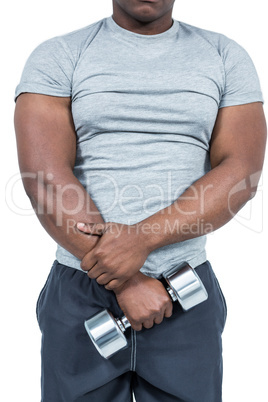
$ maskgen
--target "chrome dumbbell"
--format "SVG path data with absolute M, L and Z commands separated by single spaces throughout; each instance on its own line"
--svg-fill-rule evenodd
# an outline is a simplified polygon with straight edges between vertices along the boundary
M 124 349 L 127 345 L 127 341 L 124 333 L 127 328 L 131 326 L 127 318 L 124 316 L 120 319 L 112 317 L 114 316 L 106 309 L 105 309 L 84 322 L 85 327 L 88 334 L 94 345 L 98 351 L 103 357 L 107 359 L 109 358 L 120 350 Z
M 122 318 L 114 318 L 112 314 L 107 310 L 105 309 L 84 322 L 85 328 L 95 347 L 102 356 L 107 359 L 119 351 L 127 347 L 127 341 L 124 333 L 127 328 L 131 326 L 128 320 L 124 315 Z M 165 277 L 165 279 L 169 285 L 166 289 L 173 302 L 178 301 L 184 311 L 186 311 L 204 301 L 208 298 L 207 292 L 202 282 L 196 272 L 188 265 L 186 265 L 174 273 Z

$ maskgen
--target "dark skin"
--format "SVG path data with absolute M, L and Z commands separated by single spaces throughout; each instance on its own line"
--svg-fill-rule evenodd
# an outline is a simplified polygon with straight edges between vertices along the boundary
M 205 234 L 206 224 L 209 224 L 210 231 L 214 231 L 228 222 L 241 208 L 255 194 L 263 163 L 266 139 L 266 126 L 262 104 L 258 102 L 239 106 L 227 107 L 220 109 L 212 135 L 210 151 L 211 171 L 198 180 L 178 198 L 175 202 L 138 223 L 131 226 L 109 222 L 102 224 L 90 224 L 78 223 L 78 228 L 85 233 L 93 235 L 101 235 L 101 239 L 94 249 L 85 256 L 81 264 L 82 268 L 88 271 L 88 276 L 109 289 L 113 289 L 118 295 L 123 287 L 123 282 L 127 280 L 138 271 L 147 252 L 166 245 L 187 240 Z M 238 186 L 236 192 L 232 195 L 233 189 Z M 193 232 L 192 227 L 200 229 Z M 202 219 L 203 225 L 197 225 Z M 135 254 L 139 249 L 139 256 Z
M 146 1 L 142 0 L 113 0 L 113 18 L 117 24 L 123 28 L 140 34 L 149 35 L 159 34 L 169 29 L 172 25 L 172 12 L 175 0 L 150 0 Z
M 173 204 L 139 223 L 131 226 L 109 222 L 105 223 L 96 206 L 73 174 L 76 150 L 76 138 L 71 111 L 71 99 L 26 93 L 18 97 L 15 113 L 15 127 L 17 139 L 20 168 L 22 172 L 44 172 L 45 180 L 41 183 L 33 179 L 24 179 L 24 186 L 41 223 L 47 231 L 56 241 L 82 261 L 82 268 L 88 272 L 88 276 L 115 293 L 119 304 L 135 330 L 152 327 L 154 323 L 160 324 L 164 317 L 170 317 L 172 313 L 172 302 L 160 281 L 146 276 L 139 271 L 150 252 L 163 245 L 181 241 L 204 234 L 202 232 L 193 234 L 190 230 L 178 231 L 167 230 L 166 221 L 170 223 L 169 229 L 179 220 L 181 226 L 187 227 L 203 218 L 215 230 L 230 220 L 233 216 L 230 212 L 230 200 L 232 212 L 237 212 L 253 195 L 256 190 L 257 179 L 262 168 L 266 138 L 266 128 L 262 105 L 258 103 L 224 108 L 220 109 L 212 136 L 210 153 L 212 170 L 200 179 Z M 113 18 L 121 27 L 140 34 L 157 34 L 169 29 L 172 24 L 172 10 L 174 1 L 160 0 L 151 3 L 137 0 L 113 0 Z M 229 193 L 236 184 L 244 180 L 248 182 L 254 173 L 256 177 L 254 187 L 247 186 L 229 200 Z M 61 221 L 59 225 L 59 208 L 57 204 L 57 186 L 67 186 L 62 195 Z M 202 211 L 200 205 L 201 193 L 206 186 L 210 186 L 205 195 L 205 203 Z M 76 226 L 76 222 L 89 222 L 94 225 L 79 226 L 80 232 Z M 84 206 L 75 212 L 75 208 L 82 197 Z M 53 173 L 53 179 L 47 178 L 48 173 Z M 47 194 L 52 187 L 54 194 Z M 49 213 L 39 213 L 49 209 Z M 64 212 L 72 210 L 72 214 Z M 76 190 L 70 189 L 71 184 Z M 92 235 L 86 235 L 81 230 Z
M 52 238 L 63 247 L 81 260 L 99 242 L 100 236 L 88 236 L 76 229 L 76 223 L 80 221 L 95 222 L 104 222 L 102 217 L 94 203 L 73 173 L 76 151 L 76 134 L 74 128 L 71 110 L 71 99 L 28 93 L 24 93 L 18 97 L 15 110 L 15 125 L 20 171 L 30 173 L 42 172 L 44 178 L 41 182 L 36 179 L 23 178 L 23 184 L 41 224 Z M 118 302 L 135 330 L 139 330 L 143 327 L 148 328 L 163 321 L 163 316 L 170 317 L 172 313 L 172 302 L 161 282 L 156 279 L 147 277 L 140 272 L 136 272 L 117 296 Z M 60 208 L 57 188 L 65 188 L 61 198 L 63 208 Z M 146 251 L 136 249 L 137 255 L 147 256 L 150 250 Z

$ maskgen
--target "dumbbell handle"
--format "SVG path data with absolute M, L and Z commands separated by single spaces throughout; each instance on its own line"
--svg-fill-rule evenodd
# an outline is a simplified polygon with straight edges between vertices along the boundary
M 115 318 L 115 320 L 117 324 L 122 332 L 126 332 L 124 331 L 131 326 L 131 325 L 127 318 L 125 317 L 127 316 L 124 316 L 120 318 Z
M 170 296 L 173 302 L 179 301 L 178 300 L 178 299 L 175 293 L 172 288 L 168 287 L 167 286 L 166 290 Z

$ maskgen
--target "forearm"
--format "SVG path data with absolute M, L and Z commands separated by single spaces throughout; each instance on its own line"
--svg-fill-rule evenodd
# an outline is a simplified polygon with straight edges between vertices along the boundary
M 157 248 L 170 244 L 183 241 L 207 234 L 219 228 L 231 220 L 233 216 L 237 213 L 254 194 L 259 176 L 261 172 L 251 174 L 245 170 L 245 166 L 242 161 L 236 160 L 230 158 L 224 161 L 197 181 L 189 188 L 175 201 L 169 206 L 161 210 L 140 222 L 137 225 L 139 231 L 145 239 L 151 251 Z
M 210 142 L 210 160 L 212 169 L 192 185 L 176 200 L 169 206 L 161 210 L 140 222 L 129 226 L 112 222 L 93 225 L 82 225 L 81 229 L 85 233 L 102 235 L 97 246 L 85 256 L 82 262 L 82 267 L 88 271 L 88 276 L 110 290 L 116 289 L 138 272 L 144 264 L 148 256 L 153 250 L 169 244 L 185 241 L 212 232 L 227 223 L 255 193 L 263 164 L 266 140 L 266 125 L 262 105 L 258 103 L 248 104 L 231 107 L 224 107 L 219 110 Z M 189 159 L 195 163 L 190 154 Z
M 72 172 L 67 170 L 63 172 L 58 173 L 54 171 L 53 173 L 39 172 L 36 179 L 25 179 L 24 183 L 27 194 L 37 215 L 40 222 L 50 236 L 60 245 L 79 259 L 82 259 L 87 252 L 95 246 L 99 239 L 99 236 L 87 236 L 76 229 L 76 224 L 78 221 L 97 222 L 104 222 L 104 221 L 95 204 L 79 181 L 75 177 Z

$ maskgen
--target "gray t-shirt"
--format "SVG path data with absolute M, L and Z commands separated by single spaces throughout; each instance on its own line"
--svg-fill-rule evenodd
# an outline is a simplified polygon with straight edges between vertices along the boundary
M 110 16 L 81 29 L 50 39 L 42 43 L 32 52 L 27 61 L 19 84 L 16 89 L 15 98 L 21 93 L 27 92 L 72 98 L 72 111 L 77 137 L 77 154 L 74 173 L 89 193 L 105 221 L 133 224 L 142 220 L 169 205 L 198 179 L 210 170 L 209 153 L 210 138 L 219 108 L 259 101 L 263 102 L 259 81 L 255 68 L 247 52 L 234 41 L 221 34 L 205 30 L 174 20 L 170 29 L 157 35 L 142 35 L 123 29 Z M 189 240 L 161 247 L 150 253 L 141 270 L 145 274 L 156 277 L 186 260 L 193 268 L 206 260 L 205 244 L 206 235 Z M 80 261 L 58 245 L 56 256 L 59 262 L 80 270 Z

